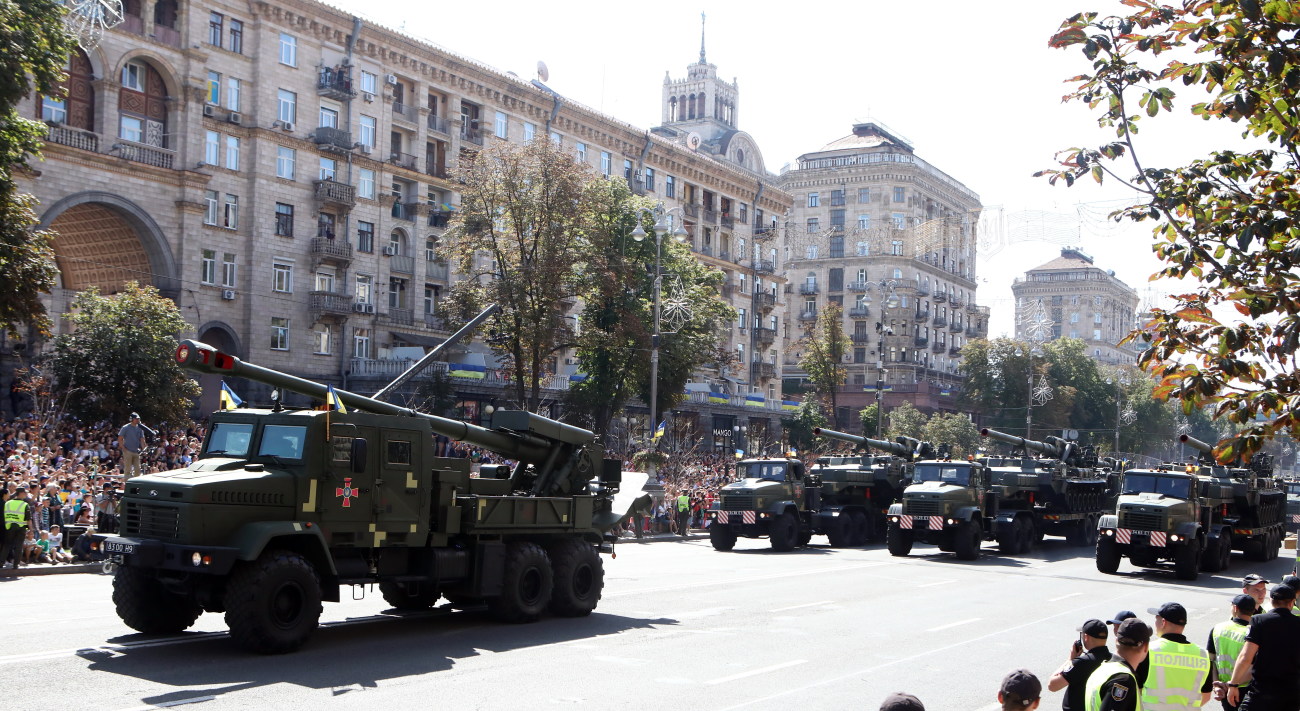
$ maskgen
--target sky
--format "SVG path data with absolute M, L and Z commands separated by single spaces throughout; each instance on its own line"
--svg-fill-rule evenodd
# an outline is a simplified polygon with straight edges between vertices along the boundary
M 548 86 L 564 97 L 646 129 L 660 124 L 664 72 L 680 79 L 699 56 L 703 12 L 707 57 L 722 77 L 739 81 L 738 126 L 755 138 L 770 172 L 849 133 L 853 122 L 870 117 L 908 138 L 919 156 L 977 192 L 984 206 L 977 301 L 992 308 L 991 337 L 1014 331 L 1013 279 L 1059 255 L 1062 245 L 1080 248 L 1136 290 L 1145 303 L 1159 303 L 1175 286 L 1148 280 L 1161 266 L 1151 249 L 1150 223 L 1117 225 L 1106 216 L 1135 197 L 1129 189 L 1087 181 L 1070 188 L 1050 186 L 1032 173 L 1052 166 L 1057 150 L 1111 140 L 1086 106 L 1060 102 L 1070 86 L 1065 80 L 1090 69 L 1080 50 L 1049 49 L 1046 42 L 1067 16 L 1086 10 L 1115 15 L 1124 8 L 1115 0 L 1034 0 L 1030 2 L 830 2 L 813 6 L 668 0 L 644 3 L 573 0 L 555 4 L 501 0 L 488 4 L 334 0 L 330 4 L 526 80 L 535 78 L 539 59 L 549 70 Z M 1238 139 L 1233 129 L 1186 117 L 1162 118 L 1137 137 L 1146 167 L 1174 166 Z M 1174 103 L 1185 112 L 1190 94 Z M 1134 171 L 1126 164 L 1117 172 L 1128 177 Z

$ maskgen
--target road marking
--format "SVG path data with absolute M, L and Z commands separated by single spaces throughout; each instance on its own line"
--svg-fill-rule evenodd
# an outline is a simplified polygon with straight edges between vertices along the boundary
M 771 613 L 777 613 L 799 609 L 818 606 L 832 603 L 834 601 L 828 600 L 827 601 L 823 601 L 808 603 L 786 607 L 770 610 Z
M 921 588 L 926 588 L 949 584 L 956 582 L 952 580 L 941 580 L 917 586 L 919 590 Z
M 861 564 L 837 566 L 778 574 L 764 574 L 741 579 L 719 577 L 710 582 L 693 582 L 689 589 L 697 589 L 712 587 L 730 586 L 752 582 L 761 582 L 779 579 L 810 576 L 822 574 L 867 569 L 898 564 L 894 561 L 889 561 L 878 561 Z M 623 597 L 633 595 L 663 592 L 681 593 L 684 589 L 680 583 L 632 590 L 604 591 L 603 598 Z
M 1055 602 L 1063 600 L 1082 595 L 1083 593 L 1079 592 L 1075 592 L 1054 598 L 1049 599 L 1048 602 Z
M 925 632 L 935 632 L 945 630 L 964 625 L 981 620 L 983 618 L 972 618 L 967 620 L 951 623 L 926 630 Z
M 196 697 L 134 707 L 130 707 L 120 711 L 150 711 L 154 709 L 167 708 L 196 703 L 211 701 L 215 700 L 217 696 L 209 695 L 208 696 Z
M 806 663 L 808 661 L 800 659 L 781 663 L 758 669 L 755 669 L 706 682 L 707 685 L 718 685 L 741 679 L 795 666 Z

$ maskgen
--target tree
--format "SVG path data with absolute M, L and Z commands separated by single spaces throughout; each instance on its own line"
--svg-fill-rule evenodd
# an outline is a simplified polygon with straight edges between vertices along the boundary
M 104 297 L 94 287 L 80 293 L 73 302 L 73 311 L 65 316 L 74 326 L 73 332 L 55 337 L 49 367 L 54 375 L 56 392 L 66 398 L 68 411 L 86 421 L 125 422 L 128 413 L 138 411 L 146 422 L 188 423 L 191 401 L 199 395 L 199 385 L 181 370 L 174 359 L 178 335 L 191 330 L 174 302 L 160 295 L 155 287 L 128 282 L 120 294 Z
M 878 433 L 879 425 L 879 407 L 875 402 L 860 411 L 859 415 L 862 428 L 862 435 L 871 438 L 876 438 Z
M 919 439 L 923 438 L 927 417 L 911 403 L 905 402 L 888 413 L 888 439 L 892 440 L 900 435 Z
M 796 346 L 804 353 L 800 366 L 807 375 L 815 393 L 829 406 L 834 429 L 842 431 L 843 427 L 839 420 L 837 402 L 837 392 L 847 379 L 847 370 L 843 364 L 844 355 L 850 352 L 851 343 L 843 328 L 842 309 L 839 304 L 830 301 L 816 316 Z
M 782 425 L 786 432 L 790 446 L 800 452 L 811 451 L 818 446 L 819 442 L 813 433 L 814 429 L 827 426 L 827 419 L 815 399 L 805 398 L 800 404 L 792 417 L 782 419 Z M 821 442 L 820 446 L 825 446 L 825 442 Z
M 37 223 L 32 195 L 19 194 L 13 176 L 14 169 L 26 169 L 28 158 L 39 157 L 40 142 L 47 130 L 45 124 L 19 116 L 17 105 L 34 89 L 44 95 L 62 96 L 63 68 L 75 43 L 64 28 L 63 17 L 66 11 L 58 0 L 0 0 L 0 45 L 6 49 L 0 56 L 0 326 L 17 337 L 19 323 L 26 322 L 42 333 L 48 332 L 50 323 L 39 295 L 54 288 L 57 276 L 49 232 L 32 229 Z
M 981 439 L 978 429 L 968 417 L 955 413 L 936 413 L 924 425 L 921 438 L 938 446 L 946 444 L 950 446 L 950 452 L 953 457 L 964 457 L 977 452 L 981 444 Z
M 1145 0 L 1126 0 L 1131 15 L 1103 17 L 1091 11 L 1067 19 L 1049 42 L 1054 47 L 1078 47 L 1092 69 L 1070 80 L 1077 83 L 1063 100 L 1082 102 L 1099 111 L 1098 126 L 1114 131 L 1116 139 L 1096 147 L 1067 149 L 1057 156 L 1061 167 L 1037 173 L 1068 185 L 1085 176 L 1118 182 L 1141 195 L 1138 202 L 1114 213 L 1115 219 L 1154 220 L 1155 252 L 1166 265 L 1157 276 L 1198 281 L 1196 288 L 1177 296 L 1173 308 L 1155 310 L 1152 322 L 1132 337 L 1146 345 L 1138 361 L 1160 379 L 1155 395 L 1179 400 L 1186 414 L 1205 406 L 1241 428 L 1216 450 L 1223 462 L 1258 450 L 1266 439 L 1281 433 L 1300 434 L 1300 379 L 1294 357 L 1300 342 L 1300 312 L 1297 296 L 1300 227 L 1293 218 L 1300 212 L 1300 41 L 1296 31 L 1300 8 L 1289 2 L 1184 0 L 1171 6 Z M 1137 137 L 1143 119 L 1174 111 L 1175 87 L 1181 84 L 1207 96 L 1190 106 L 1190 114 L 1205 120 L 1238 123 L 1251 149 L 1222 149 L 1177 167 L 1153 166 Z M 1122 162 L 1135 172 L 1128 178 L 1120 176 Z

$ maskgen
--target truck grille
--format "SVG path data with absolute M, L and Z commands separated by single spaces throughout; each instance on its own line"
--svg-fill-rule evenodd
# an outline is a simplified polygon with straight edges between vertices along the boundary
M 721 499 L 721 509 L 729 511 L 752 510 L 755 508 L 755 496 L 725 495 Z
M 179 538 L 180 516 L 180 507 L 148 503 L 124 502 L 122 525 L 123 534 L 127 536 L 136 536 L 166 540 Z
M 1120 527 L 1136 530 L 1154 531 L 1163 529 L 1163 515 L 1156 513 L 1128 512 L 1121 512 L 1120 521 Z
M 942 505 L 940 501 L 936 500 L 906 500 L 904 507 L 904 513 L 908 515 L 934 516 L 938 515 L 942 515 Z

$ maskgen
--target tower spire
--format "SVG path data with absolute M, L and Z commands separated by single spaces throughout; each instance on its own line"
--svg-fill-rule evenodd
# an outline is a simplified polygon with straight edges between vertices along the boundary
M 701 12 L 701 44 L 699 62 L 701 64 L 706 64 L 705 41 L 705 23 L 706 17 L 704 12 Z

